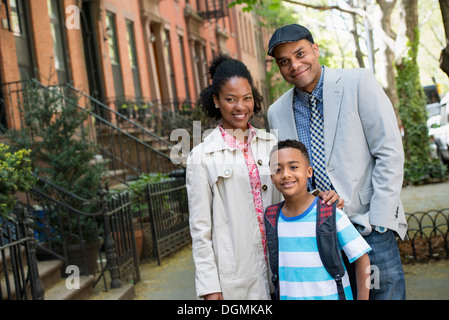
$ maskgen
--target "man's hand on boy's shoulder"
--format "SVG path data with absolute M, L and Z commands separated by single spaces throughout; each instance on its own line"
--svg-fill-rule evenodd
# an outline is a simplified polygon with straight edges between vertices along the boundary
M 337 194 L 335 190 L 324 191 L 320 192 L 316 189 L 311 193 L 318 197 L 322 199 L 322 204 L 327 203 L 328 205 L 332 205 L 335 201 L 339 201 L 337 203 L 337 208 L 341 210 L 343 209 L 344 205 L 344 199 L 340 198 L 338 194 Z

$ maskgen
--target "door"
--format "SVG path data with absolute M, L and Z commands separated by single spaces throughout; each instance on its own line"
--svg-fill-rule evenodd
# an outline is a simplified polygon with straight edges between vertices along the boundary
M 82 3 L 82 9 L 80 14 L 81 18 L 81 28 L 83 40 L 84 52 L 89 87 L 90 95 L 100 101 L 104 101 L 104 92 L 100 67 L 102 64 L 100 63 L 98 47 L 98 39 L 93 27 L 94 23 L 94 2 L 84 0 Z

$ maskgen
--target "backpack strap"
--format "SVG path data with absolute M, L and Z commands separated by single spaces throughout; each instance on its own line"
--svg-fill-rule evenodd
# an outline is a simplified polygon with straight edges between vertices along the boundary
M 334 202 L 330 207 L 326 204 L 321 204 L 321 201 L 317 201 L 317 212 L 316 235 L 319 254 L 325 268 L 336 282 L 339 300 L 346 300 L 342 283 L 342 279 L 345 273 L 344 267 L 342 263 L 340 250 L 338 249 L 338 245 L 336 225 L 336 208 L 337 202 Z
M 278 275 L 279 271 L 278 250 L 278 236 L 277 227 L 279 215 L 280 210 L 283 205 L 285 201 L 272 205 L 266 208 L 265 215 L 265 221 L 267 241 L 268 249 L 268 253 L 270 265 L 272 276 L 272 281 L 274 288 L 273 299 L 278 300 L 279 298 L 279 284 Z
M 271 205 L 268 207 L 266 209 L 265 215 L 268 221 L 273 227 L 277 228 L 277 218 L 279 214 L 280 209 L 284 203 L 286 201 L 282 201 L 282 202 L 275 204 Z

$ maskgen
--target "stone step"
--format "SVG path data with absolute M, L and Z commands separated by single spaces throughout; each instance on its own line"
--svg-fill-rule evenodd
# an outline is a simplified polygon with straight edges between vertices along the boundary
M 60 278 L 52 287 L 45 291 L 45 300 L 86 300 L 90 295 L 92 291 L 92 287 L 95 279 L 93 275 L 87 276 L 79 276 L 79 287 L 72 288 L 76 283 L 70 278 Z
M 49 260 L 47 261 L 37 261 L 40 278 L 45 291 L 50 288 L 51 288 L 55 283 L 61 279 L 61 269 L 63 265 L 63 260 Z
M 90 296 L 88 300 L 132 300 L 136 297 L 135 287 L 133 284 L 127 283 L 129 284 L 122 285 L 122 287 L 114 289 L 110 289 L 106 292 L 103 290 L 94 290 L 93 294 Z
M 38 262 L 38 266 L 39 276 L 42 282 L 44 289 L 51 287 L 55 282 L 61 279 L 61 267 L 63 262 L 59 260 L 51 260 L 49 261 L 44 261 Z M 15 285 L 14 276 L 11 270 L 10 266 L 8 266 L 8 279 L 10 286 L 10 294 L 13 300 L 16 296 L 16 289 Z M 0 287 L 1 285 L 3 295 L 2 299 L 7 299 L 6 284 L 6 280 L 3 274 L 0 280 Z M 23 260 L 26 266 L 23 273 L 26 278 L 28 268 L 26 265 L 26 260 Z M 30 288 L 28 288 L 28 296 L 31 298 Z

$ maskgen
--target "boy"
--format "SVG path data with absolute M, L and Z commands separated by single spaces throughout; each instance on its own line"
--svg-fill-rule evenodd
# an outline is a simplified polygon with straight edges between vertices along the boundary
M 308 152 L 304 144 L 295 140 L 285 140 L 278 143 L 273 149 L 270 158 L 271 179 L 276 188 L 283 194 L 285 200 L 279 212 L 277 230 L 265 215 L 265 221 L 271 269 L 274 275 L 278 275 L 275 286 L 281 299 L 338 299 L 337 285 L 335 281 L 326 270 L 322 263 L 318 249 L 316 236 L 317 198 L 307 191 L 307 180 L 312 176 L 313 170 L 309 162 Z M 350 263 L 355 262 L 355 274 L 357 282 L 357 300 L 369 299 L 369 290 L 370 262 L 367 254 L 371 249 L 343 212 L 337 209 L 336 220 L 338 246 L 343 249 Z M 344 294 L 348 300 L 353 299 L 347 271 L 343 278 Z

